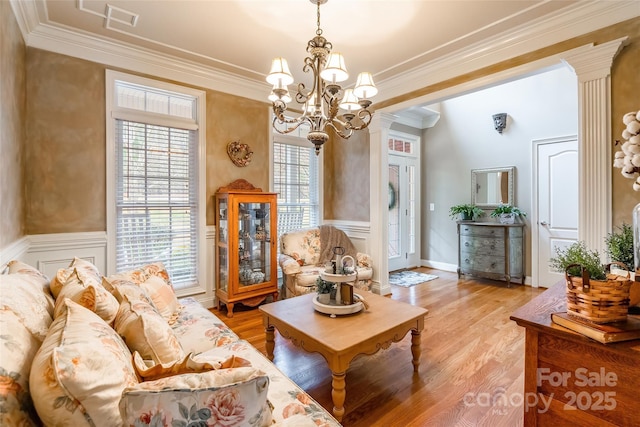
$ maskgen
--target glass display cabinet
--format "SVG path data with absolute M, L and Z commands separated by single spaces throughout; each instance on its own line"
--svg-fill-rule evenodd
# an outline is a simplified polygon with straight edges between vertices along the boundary
M 244 180 L 237 180 L 225 187 L 219 188 L 215 196 L 216 216 L 216 242 L 217 280 L 216 293 L 218 309 L 225 303 L 228 317 L 232 317 L 234 305 L 240 303 L 250 306 L 256 306 L 265 300 L 268 295 L 272 295 L 275 302 L 278 296 L 277 269 L 276 259 L 277 255 L 277 227 L 276 193 L 266 193 Z

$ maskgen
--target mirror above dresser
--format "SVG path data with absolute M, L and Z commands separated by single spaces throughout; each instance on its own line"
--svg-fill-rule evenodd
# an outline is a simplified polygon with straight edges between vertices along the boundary
M 472 204 L 482 208 L 494 208 L 502 204 L 515 205 L 514 190 L 515 167 L 506 167 L 502 168 L 471 169 Z

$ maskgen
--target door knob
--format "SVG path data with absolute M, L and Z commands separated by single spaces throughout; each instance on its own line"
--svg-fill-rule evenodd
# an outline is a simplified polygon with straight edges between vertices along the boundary
M 550 226 L 550 224 L 548 223 L 549 222 L 544 221 L 540 222 L 540 225 L 545 226 Z

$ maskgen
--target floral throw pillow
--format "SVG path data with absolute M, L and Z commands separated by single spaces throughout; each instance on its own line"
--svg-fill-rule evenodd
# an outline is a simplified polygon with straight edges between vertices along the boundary
M 269 426 L 272 420 L 271 407 L 267 399 L 269 377 L 260 370 L 250 367 L 215 370 L 201 373 L 182 374 L 153 381 L 146 381 L 124 390 L 120 404 L 123 425 L 199 425 L 222 426 Z
M 111 426 L 122 425 L 118 405 L 123 389 L 134 386 L 138 381 L 132 362 L 132 355 L 119 335 L 102 319 L 97 314 L 68 299 L 64 299 L 64 309 L 51 325 L 48 334 L 33 360 L 29 381 L 32 398 L 39 416 L 44 425 L 91 426 Z
M 173 331 L 164 318 L 145 300 L 131 300 L 126 296 L 124 300 L 120 305 L 114 324 L 114 328 L 124 339 L 128 347 L 133 351 L 138 351 L 143 358 L 161 364 L 171 363 L 184 358 L 185 354 Z

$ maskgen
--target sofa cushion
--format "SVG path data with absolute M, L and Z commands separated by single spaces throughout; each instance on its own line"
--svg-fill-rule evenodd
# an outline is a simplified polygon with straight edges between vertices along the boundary
M 144 382 L 124 390 L 120 404 L 120 408 L 124 425 L 167 425 L 254 426 L 267 426 L 271 424 L 271 411 L 267 398 L 269 383 L 269 377 L 261 371 L 251 367 L 207 371 L 203 373 L 194 373 L 178 375 L 157 380 Z
M 162 277 L 151 275 L 143 282 L 139 286 L 145 290 L 152 300 L 159 313 L 166 319 L 169 324 L 174 324 L 182 307 L 179 303 L 172 288 Z
M 194 357 L 195 361 L 205 361 L 214 358 L 222 358 L 232 355 L 248 360 L 252 367 L 259 369 L 267 374 L 270 380 L 268 398 L 274 408 L 279 408 L 272 412 L 274 422 L 278 425 L 297 425 L 293 423 L 287 423 L 286 420 L 290 418 L 299 419 L 296 415 L 303 414 L 319 426 L 341 426 L 338 422 L 311 397 L 285 375 L 269 360 L 259 351 L 245 340 L 239 340 L 223 346 L 215 348 Z
M 53 300 L 47 289 L 48 280 L 43 276 L 20 272 L 22 273 L 4 274 L 0 276 L 0 309 L 13 311 L 28 330 L 41 342 L 44 340 L 52 320 L 53 310 Z
M 33 400 L 39 416 L 45 425 L 98 426 L 111 426 L 122 425 L 118 406 L 121 394 L 125 388 L 133 386 L 138 382 L 133 366 L 131 353 L 119 335 L 98 315 L 67 298 L 64 302 L 64 309 L 53 322 L 45 340 L 34 358 L 29 381 Z
M 77 279 L 79 277 L 85 285 L 100 285 L 102 280 L 100 273 L 97 267 L 89 261 L 74 256 L 68 268 L 63 269 L 59 269 L 55 277 L 52 279 L 50 287 L 52 295 L 57 298 L 59 293 L 63 286 L 67 284 L 69 280 Z M 70 278 L 75 273 L 76 278 Z
M 114 324 L 115 330 L 124 338 L 125 342 L 131 351 L 136 351 L 145 359 L 151 360 L 155 363 L 171 363 L 184 358 L 185 354 L 173 331 L 164 318 L 147 301 L 131 299 L 125 297 L 119 308 Z
M 23 274 L 27 275 L 32 276 L 38 280 L 38 283 L 41 283 L 43 288 L 43 292 L 50 298 L 53 304 L 53 299 L 50 289 L 50 279 L 36 268 L 30 265 L 18 260 L 12 260 L 7 263 L 8 270 L 8 274 Z M 51 308 L 54 308 L 52 303 Z
M 135 284 L 144 289 L 153 302 L 153 304 L 160 313 L 170 324 L 174 323 L 182 307 L 177 301 L 169 275 L 162 262 L 155 262 L 130 271 L 118 273 L 110 276 L 106 278 L 106 283 L 110 284 L 114 289 L 124 281 Z
M 118 311 L 119 304 L 115 297 L 102 286 L 102 280 L 94 275 L 92 271 L 87 272 L 87 269 L 75 267 L 71 269 L 60 269 L 56 277 L 56 283 L 55 287 L 57 291 L 56 303 L 54 317 L 57 317 L 64 308 L 64 300 L 68 298 L 88 309 L 94 312 L 109 324 L 112 324 Z
M 239 339 L 237 335 L 224 323 L 192 297 L 179 299 L 179 302 L 183 307 L 176 321 L 172 326 L 174 332 L 180 342 L 185 353 L 201 353 L 215 347 L 222 346 Z
M 29 376 L 31 368 L 31 363 L 41 343 L 25 326 L 23 322 L 13 311 L 2 309 L 0 313 L 0 360 L 0 381 L 1 385 L 0 400 L 0 426 L 36 426 L 38 418 L 29 393 Z
M 139 377 L 145 381 L 151 381 L 171 376 L 182 374 L 204 372 L 216 369 L 224 369 L 250 366 L 250 362 L 233 355 L 225 359 L 221 358 L 215 360 L 211 359 L 206 361 L 197 361 L 193 359 L 194 354 L 190 353 L 181 360 L 166 364 L 159 364 L 143 359 L 137 351 L 133 353 L 133 361 L 134 367 Z
M 314 265 L 318 264 L 321 250 L 320 241 L 320 230 L 316 227 L 298 230 L 280 235 L 281 247 L 281 252 L 290 256 L 296 260 L 302 260 L 305 265 Z
M 144 300 L 155 307 L 151 298 L 143 288 L 128 280 L 124 279 L 113 278 L 110 276 L 109 278 L 103 277 L 102 285 L 114 295 L 119 303 L 123 303 L 125 296 L 132 300 Z

